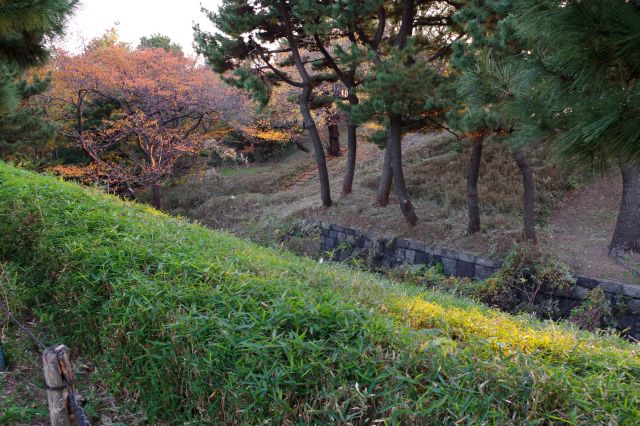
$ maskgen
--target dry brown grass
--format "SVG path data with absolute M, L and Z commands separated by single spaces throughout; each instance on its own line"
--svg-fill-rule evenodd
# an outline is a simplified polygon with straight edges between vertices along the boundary
M 372 202 L 382 164 L 382 151 L 370 144 L 361 143 L 362 158 L 358 165 L 353 194 L 349 197 L 337 199 L 334 206 L 330 209 L 298 213 L 304 217 L 313 216 L 325 220 L 371 230 L 379 233 L 410 237 L 449 247 L 467 250 L 482 254 L 502 256 L 520 239 L 522 191 L 520 174 L 506 148 L 497 142 L 488 141 L 485 148 L 479 185 L 483 228 L 481 234 L 470 236 L 466 235 L 466 222 L 467 218 L 465 178 L 469 145 L 466 141 L 457 141 L 447 133 L 424 134 L 415 133 L 406 135 L 403 141 L 406 179 L 409 192 L 413 199 L 420 221 L 417 227 L 411 228 L 405 223 L 393 197 L 391 205 L 385 208 L 373 207 Z M 536 153 L 533 163 L 537 178 L 538 217 L 543 225 L 552 205 L 568 188 L 568 177 L 559 175 L 552 165 L 542 160 L 542 153 Z M 334 192 L 338 191 L 343 161 L 337 161 L 331 169 Z
M 469 146 L 466 140 L 459 141 L 446 133 L 414 133 L 406 135 L 403 140 L 406 181 L 420 221 L 414 229 L 405 223 L 393 195 L 389 206 L 385 208 L 372 206 L 382 164 L 382 150 L 366 141 L 366 135 L 376 129 L 366 128 L 361 130 L 354 192 L 347 197 L 339 197 L 346 156 L 328 159 L 334 205 L 328 209 L 321 207 L 312 155 L 297 151 L 277 162 L 223 170 L 219 178 L 192 179 L 187 185 L 180 185 L 166 191 L 169 209 L 174 212 L 191 217 L 211 227 L 229 230 L 245 237 L 267 242 L 297 219 L 312 218 L 368 230 L 373 233 L 418 239 L 441 246 L 473 252 L 481 255 L 503 257 L 521 240 L 522 187 L 520 174 L 507 149 L 497 141 L 486 141 L 484 150 L 479 182 L 482 228 L 480 234 L 466 235 L 467 218 L 465 178 Z M 552 222 L 558 216 L 554 206 L 572 210 L 577 207 L 563 203 L 567 193 L 588 186 L 593 177 L 564 172 L 547 158 L 543 151 L 535 151 L 531 157 L 536 180 L 537 224 L 542 245 L 558 255 L 560 259 L 582 271 L 582 264 L 593 264 L 596 259 L 584 259 L 574 250 L 568 250 L 561 244 L 546 244 L 550 240 L 562 240 L 568 235 L 580 239 L 588 236 L 581 227 L 592 227 L 594 232 L 607 232 L 611 221 L 615 221 L 617 200 L 606 201 L 599 209 L 588 209 L 580 213 L 587 223 L 561 229 Z M 608 265 L 601 274 L 594 268 L 586 269 L 593 274 L 628 281 L 632 280 L 620 265 Z M 608 215 L 609 222 L 598 220 L 595 213 Z

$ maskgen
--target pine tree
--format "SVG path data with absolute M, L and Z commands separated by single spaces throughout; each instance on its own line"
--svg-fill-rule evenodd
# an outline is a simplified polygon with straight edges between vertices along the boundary
M 359 102 L 357 88 L 363 83 L 360 68 L 367 60 L 359 43 L 364 45 L 376 52 L 381 41 L 385 24 L 385 8 L 382 0 L 328 1 L 307 0 L 299 2 L 295 12 L 305 21 L 305 29 L 312 37 L 314 44 L 310 49 L 319 52 L 325 60 L 324 68 L 333 71 L 346 90 L 347 105 L 340 105 L 350 113 L 347 128 L 347 142 L 348 152 L 342 188 L 342 195 L 347 195 L 351 193 L 355 173 L 358 123 L 352 119 L 352 110 Z M 370 38 L 367 34 L 370 30 L 374 31 Z M 375 26 L 371 28 L 373 21 Z
M 480 231 L 480 210 L 477 186 L 483 145 L 487 136 L 494 135 L 507 144 L 522 175 L 524 193 L 523 200 L 523 225 L 525 239 L 536 242 L 534 209 L 535 193 L 533 174 L 526 152 L 528 145 L 538 142 L 541 136 L 524 131 L 536 127 L 531 125 L 531 94 L 523 89 L 523 63 L 521 59 L 525 48 L 508 18 L 513 8 L 513 0 L 469 0 L 452 18 L 464 36 L 454 43 L 451 64 L 457 90 L 452 103 L 453 107 L 448 115 L 450 125 L 472 139 L 471 154 L 467 173 L 468 223 L 468 233 Z
M 76 5 L 77 0 L 48 0 L 44 1 L 24 0 L 0 0 L 0 54 L 0 113 L 5 113 L 17 107 L 21 97 L 19 87 L 16 81 L 21 75 L 22 71 L 30 67 L 42 64 L 47 58 L 49 53 L 46 47 L 47 40 L 62 33 L 65 21 Z
M 41 105 L 33 100 L 49 89 L 51 81 L 50 76 L 41 78 L 36 75 L 30 81 L 21 80 L 14 84 L 20 99 L 20 106 L 14 110 L 4 114 L 0 114 L 0 154 L 4 157 L 20 152 L 29 151 L 40 149 L 43 144 L 52 140 L 59 125 L 48 119 L 45 114 Z
M 337 80 L 335 74 L 314 73 L 310 70 L 315 63 L 320 69 L 326 60 L 309 56 L 308 46 L 312 43 L 312 36 L 306 33 L 302 19 L 303 13 L 297 10 L 298 3 L 281 0 L 262 0 L 258 1 L 236 0 L 223 0 L 216 13 L 205 10 L 209 18 L 220 32 L 212 35 L 195 26 L 196 49 L 198 53 L 202 54 L 215 71 L 225 76 L 225 80 L 235 86 L 253 93 L 257 101 L 264 105 L 268 102 L 272 85 L 287 84 L 299 90 L 298 102 L 304 123 L 314 147 L 314 153 L 319 176 L 321 197 L 324 206 L 328 208 L 332 204 L 327 166 L 323 146 L 311 109 L 311 105 L 314 89 L 323 82 Z M 296 70 L 297 77 L 291 76 L 286 70 L 292 67 Z
M 436 122 L 434 117 L 440 115 L 444 105 L 437 95 L 443 82 L 442 71 L 437 62 L 449 48 L 449 23 L 453 7 L 446 2 L 404 0 L 396 4 L 390 4 L 386 16 L 391 28 L 382 39 L 377 51 L 368 53 L 373 58 L 371 68 L 362 87 L 363 101 L 354 109 L 359 120 L 374 118 L 387 127 L 385 159 L 376 199 L 377 205 L 387 205 L 392 182 L 403 214 L 409 224 L 415 225 L 418 219 L 407 191 L 404 179 L 401 144 L 402 134 L 410 129 L 427 127 Z
M 15 148 L 18 143 L 26 141 L 40 141 L 48 139 L 53 129 L 49 124 L 44 122 L 41 110 L 26 103 L 29 98 L 47 89 L 50 80 L 35 77 L 29 82 L 22 77 L 26 69 L 40 65 L 46 61 L 49 53 L 46 44 L 50 39 L 62 33 L 66 18 L 71 14 L 78 0 L 0 0 L 0 145 L 12 144 Z
M 535 75 L 534 83 L 530 85 L 538 95 L 539 112 L 553 119 L 553 125 L 532 130 L 543 131 L 553 141 L 558 153 L 580 165 L 596 161 L 600 164 L 617 164 L 621 171 L 623 180 L 623 194 L 616 225 L 609 248 L 611 256 L 616 257 L 627 251 L 640 252 L 640 1 L 613 0 L 553 1 L 517 0 L 512 20 L 519 37 L 532 47 L 531 54 L 522 60 L 526 76 Z

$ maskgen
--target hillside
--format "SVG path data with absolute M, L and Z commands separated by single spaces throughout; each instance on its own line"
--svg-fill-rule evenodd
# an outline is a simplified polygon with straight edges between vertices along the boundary
M 353 194 L 347 197 L 339 197 L 345 157 L 329 158 L 329 168 L 335 205 L 327 209 L 321 207 L 318 195 L 318 184 L 312 155 L 294 151 L 288 157 L 267 163 L 222 169 L 218 178 L 190 179 L 167 191 L 167 208 L 171 212 L 190 217 L 214 228 L 230 230 L 244 237 L 264 242 L 273 241 L 276 232 L 286 232 L 296 219 L 311 218 L 362 229 L 387 236 L 408 237 L 451 249 L 458 249 L 490 257 L 504 257 L 521 238 L 522 187 L 520 174 L 507 149 L 497 142 L 487 142 L 480 171 L 479 189 L 481 208 L 482 232 L 471 236 L 466 235 L 467 219 L 465 177 L 468 159 L 469 144 L 467 140 L 458 141 L 447 133 L 412 133 L 405 136 L 403 142 L 407 186 L 420 220 L 416 228 L 411 228 L 404 220 L 393 195 L 389 206 L 385 208 L 373 206 L 373 200 L 382 165 L 383 151 L 366 140 L 371 129 L 361 128 L 358 160 Z M 631 283 L 640 283 L 640 278 L 607 256 L 607 246 L 614 228 L 621 192 L 620 178 L 616 175 L 596 175 L 588 171 L 575 170 L 550 162 L 544 152 L 534 152 L 533 162 L 536 184 L 536 216 L 541 250 L 569 265 L 576 273 Z
M 2 284 L 10 308 L 21 317 L 36 317 L 36 326 L 97 364 L 96 374 L 118 398 L 133 402 L 153 423 L 214 422 L 290 424 L 328 422 L 363 424 L 385 420 L 390 423 L 439 424 L 461 421 L 471 424 L 594 423 L 633 424 L 640 416 L 640 357 L 636 347 L 619 339 L 577 331 L 562 324 L 543 323 L 526 316 L 515 317 L 463 300 L 427 291 L 335 265 L 322 264 L 279 250 L 269 249 L 133 204 L 45 176 L 40 176 L 0 163 L 0 260 L 12 276 Z

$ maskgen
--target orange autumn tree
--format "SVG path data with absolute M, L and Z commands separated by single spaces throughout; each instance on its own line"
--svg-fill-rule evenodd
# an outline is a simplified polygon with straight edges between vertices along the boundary
M 132 49 L 118 45 L 89 49 L 78 55 L 59 53 L 54 65 L 54 88 L 50 95 L 54 113 L 60 114 L 68 123 L 63 135 L 77 143 L 100 173 L 105 174 L 110 185 L 142 185 L 151 187 L 154 207 L 161 208 L 161 183 L 174 173 L 178 165 L 188 166 L 203 149 L 214 150 L 224 156 L 233 154 L 221 146 L 210 134 L 213 126 L 221 121 L 232 121 L 246 106 L 246 99 L 236 90 L 224 85 L 214 73 L 179 52 L 170 52 L 157 48 Z

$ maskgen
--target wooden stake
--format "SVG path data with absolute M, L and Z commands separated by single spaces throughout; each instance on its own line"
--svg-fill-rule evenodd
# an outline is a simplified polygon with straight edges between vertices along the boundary
M 59 345 L 60 346 L 46 348 L 43 353 L 43 359 L 45 382 L 48 388 L 47 394 L 51 424 L 53 426 L 71 426 L 71 421 L 67 404 L 68 391 L 67 391 L 65 379 L 72 380 L 72 372 L 70 377 L 63 375 L 71 371 L 71 366 L 69 362 L 67 346 Z M 61 359 L 62 363 L 58 360 Z

